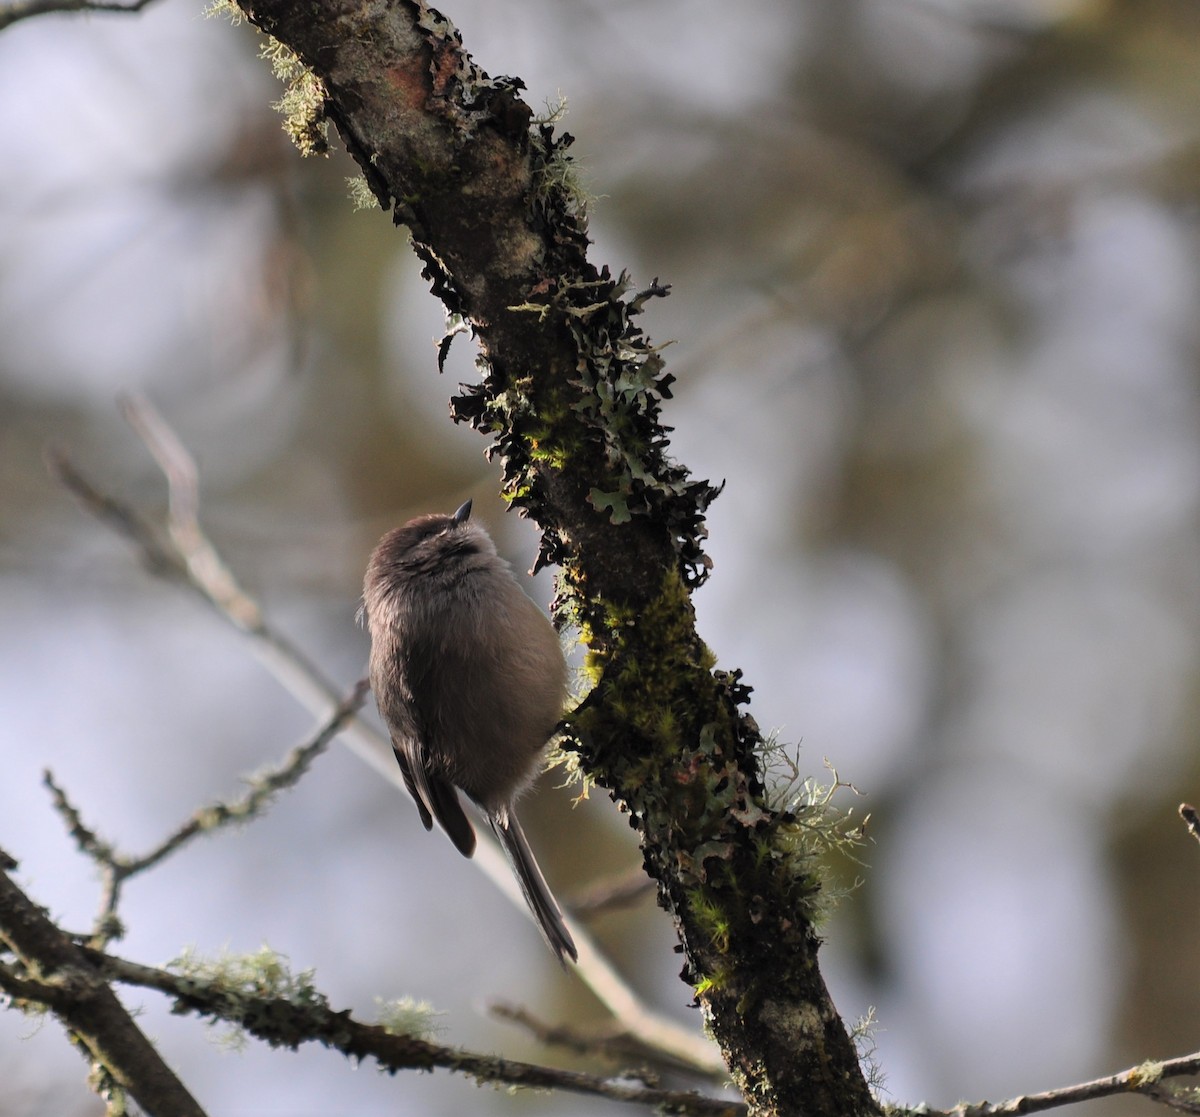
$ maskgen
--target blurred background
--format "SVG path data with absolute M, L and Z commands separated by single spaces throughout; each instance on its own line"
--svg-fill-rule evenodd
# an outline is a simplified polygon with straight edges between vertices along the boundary
M 1200 381 L 1196 362 L 1200 300 L 1200 8 L 1191 0 L 530 0 L 445 2 L 483 68 L 522 76 L 535 111 L 564 97 L 593 211 L 594 259 L 674 286 L 643 320 L 680 380 L 667 412 L 677 457 L 699 475 L 728 482 L 709 519 L 714 575 L 696 597 L 702 631 L 724 666 L 745 669 L 757 720 L 797 748 L 801 771 L 820 774 L 826 756 L 863 794 L 845 803 L 872 815 L 865 865 L 836 867 L 862 883 L 825 928 L 824 971 L 847 1020 L 877 1008 L 876 1052 L 889 1101 L 943 1105 L 1044 1089 L 1198 1048 L 1200 852 L 1174 811 L 1200 793 Z M 163 481 L 116 411 L 119 392 L 145 392 L 176 427 L 201 462 L 204 522 L 236 573 L 278 626 L 345 687 L 365 671 L 366 640 L 353 621 L 366 553 L 390 525 L 470 497 L 518 570 L 531 565 L 534 532 L 502 508 L 481 438 L 448 422 L 446 398 L 473 373 L 471 343 L 460 338 L 440 379 L 433 344 L 444 324 L 405 243 L 382 214 L 351 211 L 346 156 L 304 161 L 286 144 L 254 30 L 204 18 L 198 0 L 160 0 L 140 16 L 32 19 L 0 34 L 0 707 L 0 846 L 21 860 L 21 881 L 68 926 L 87 926 L 98 902 L 96 877 L 68 840 L 39 782 L 50 766 L 101 834 L 134 853 L 312 732 L 311 722 L 222 622 L 180 591 L 155 582 L 45 474 L 43 447 L 60 444 L 101 484 L 159 515 Z M 199 843 L 128 887 L 122 954 L 146 962 L 269 944 L 315 975 L 335 1005 L 372 1017 L 375 997 L 420 996 L 443 1010 L 444 1039 L 531 1059 L 544 1055 L 525 1034 L 486 1015 L 496 999 L 585 1025 L 604 1014 L 571 977 L 560 975 L 532 927 L 393 790 L 338 747 L 261 822 Z M 226 1051 L 209 1029 L 145 994 L 143 1022 L 211 1114 L 612 1114 L 597 1102 L 479 1090 L 447 1075 L 386 1077 L 325 1052 Z M 525 807 L 533 842 L 561 896 L 637 863 L 631 831 L 602 795 L 577 809 L 551 785 Z M 0 1116 L 99 1113 L 57 1025 L 0 1014 Z M 593 928 L 647 999 L 698 1029 L 666 916 L 649 901 L 597 919 Z M 1109 1114 L 1146 1108 L 1132 1098 L 1102 1106 Z

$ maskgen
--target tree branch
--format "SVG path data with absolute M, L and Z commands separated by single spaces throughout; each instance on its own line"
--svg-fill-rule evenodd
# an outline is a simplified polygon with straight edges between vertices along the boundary
M 557 612 L 584 634 L 594 688 L 568 722 L 579 761 L 631 816 L 662 904 L 674 915 L 685 955 L 685 972 L 736 1081 L 759 1114 L 800 1113 L 828 1117 L 870 1113 L 878 1109 L 816 964 L 819 871 L 794 815 L 765 802 L 760 760 L 762 739 L 744 707 L 750 693 L 738 674 L 714 671 L 715 658 L 696 633 L 690 591 L 707 577 L 703 515 L 718 491 L 671 460 L 661 410 L 673 379 L 636 321 L 649 301 L 668 293 L 657 281 L 641 291 L 589 261 L 586 221 L 567 152 L 571 140 L 534 121 L 517 79 L 489 77 L 472 61 L 452 23 L 422 0 L 363 5 L 353 0 L 238 0 L 248 18 L 291 51 L 310 72 L 307 79 L 380 203 L 408 228 L 427 277 L 454 325 L 468 321 L 480 348 L 483 380 L 452 399 L 453 416 L 487 434 L 503 468 L 503 495 L 543 528 L 538 563 L 561 566 Z
M 103 977 L 99 975 L 82 947 L 73 942 L 31 901 L 4 870 L 0 868 L 0 939 L 14 952 L 20 964 L 20 972 L 0 966 L 0 989 L 17 1000 L 32 1000 L 50 1007 L 76 1038 L 94 1068 L 93 1078 L 104 1085 L 127 1091 L 151 1117 L 205 1117 L 203 1110 L 133 1021 Z M 12 866 L 11 858 L 3 857 L 4 864 Z
M 91 966 L 109 980 L 158 991 L 174 998 L 174 1012 L 189 1012 L 235 1025 L 271 1045 L 294 1049 L 303 1043 L 317 1042 L 356 1060 L 371 1057 L 386 1071 L 445 1069 L 474 1077 L 477 1081 L 527 1088 L 564 1090 L 627 1103 L 659 1107 L 662 1112 L 703 1117 L 737 1117 L 748 1112 L 744 1103 L 706 1097 L 692 1092 L 662 1090 L 582 1073 L 475 1053 L 355 1020 L 348 1011 L 334 1011 L 324 996 L 306 984 L 298 997 L 273 996 L 270 990 L 239 988 L 217 977 L 177 973 L 145 966 L 91 948 L 81 948 Z

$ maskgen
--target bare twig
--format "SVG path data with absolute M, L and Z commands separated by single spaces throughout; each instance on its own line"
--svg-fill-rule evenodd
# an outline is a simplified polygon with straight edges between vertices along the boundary
M 0 870 L 0 938 L 16 956 L 20 968 L 0 967 L 0 988 L 10 997 L 50 1007 L 79 1042 L 93 1066 L 93 1080 L 112 1090 L 127 1091 L 151 1117 L 205 1117 L 204 1112 L 137 1025 L 85 954 L 13 881 L 7 872 Z
M 199 489 L 197 464 L 178 436 L 147 398 L 132 394 L 121 397 L 119 404 L 123 416 L 145 444 L 165 476 L 168 487 L 168 527 L 171 539 L 192 580 L 199 585 L 218 608 L 243 629 L 254 631 L 262 627 L 262 613 L 257 603 L 241 589 L 233 575 L 201 528 L 199 521 Z
M 231 613 L 226 607 L 229 580 L 209 581 L 213 571 L 226 569 L 214 549 L 215 563 L 189 562 L 177 549 L 178 525 L 171 531 L 172 541 L 164 541 L 136 510 L 93 485 L 60 450 L 47 455 L 50 470 L 90 513 L 131 542 L 148 572 L 194 591 L 247 637 L 261 662 L 302 705 L 317 717 L 327 717 L 338 704 L 335 687 L 298 647 L 272 628 L 257 606 Z M 620 1028 L 662 1054 L 714 1077 L 727 1071 L 713 1042 L 646 1006 L 596 946 L 587 931 L 570 915 L 567 920 L 580 954 L 574 970 L 615 1017 Z M 396 788 L 407 794 L 389 741 L 359 717 L 346 724 L 339 740 Z M 179 459 L 177 436 L 161 434 L 170 428 L 146 400 L 126 401 L 124 412 L 154 444 L 150 448 L 157 461 L 167 460 L 177 483 L 190 484 L 188 467 Z M 496 841 L 482 831 L 473 861 L 519 910 L 527 913 L 527 905 Z M 171 508 L 188 510 L 190 496 L 182 493 L 171 498 Z M 257 618 L 252 627 L 245 624 L 248 616 Z M 212 546 L 199 528 L 206 549 Z
M 244 626 L 244 616 L 227 613 L 210 585 L 198 581 L 174 546 L 129 504 L 98 489 L 61 449 L 50 448 L 45 455 L 49 471 L 78 501 L 83 509 L 131 543 L 144 568 L 153 575 L 199 595 L 224 619 L 246 635 L 255 653 L 272 674 L 314 717 L 325 717 L 339 705 L 338 690 L 294 643 L 262 621 L 252 629 Z M 360 757 L 388 779 L 396 771 L 395 781 L 402 786 L 390 745 L 358 719 L 346 727 L 346 734 Z
M 1162 1084 L 1166 1079 L 1200 1074 L 1200 1051 L 1161 1062 L 1150 1061 L 1106 1077 L 1035 1094 L 1027 1094 L 996 1103 L 963 1103 L 949 1110 L 922 1109 L 926 1117 L 1012 1117 L 1122 1094 L 1137 1094 L 1172 1107 L 1194 1112 L 1195 1100 L 1178 1095 Z
M 186 568 L 174 550 L 163 541 L 153 526 L 128 504 L 97 489 L 60 447 L 50 445 L 43 456 L 50 475 L 66 488 L 90 514 L 134 545 L 137 556 L 146 570 L 154 576 L 188 585 L 194 590 L 200 588 L 189 583 Z
M 366 680 L 361 680 L 310 740 L 292 749 L 278 765 L 249 777 L 250 790 L 240 798 L 229 802 L 216 802 L 197 810 L 173 832 L 147 853 L 136 857 L 120 854 L 83 822 L 81 815 L 48 769 L 44 772 L 43 781 L 52 793 L 55 808 L 64 819 L 79 849 L 98 864 L 104 881 L 101 909 L 91 939 L 92 945 L 99 947 L 122 935 L 117 913 L 122 887 L 128 879 L 153 867 L 200 835 L 211 833 L 231 823 L 247 820 L 260 814 L 278 793 L 294 785 L 358 711 L 370 689 Z
M 107 0 L 16 0 L 0 9 L 0 31 L 19 21 L 41 15 L 60 13 L 98 12 L 113 13 L 137 13 L 154 0 L 131 0 L 127 3 L 111 2 Z
M 590 1031 L 560 1024 L 551 1024 L 539 1018 L 522 1006 L 501 1002 L 489 1004 L 490 1015 L 525 1029 L 543 1046 L 564 1048 L 578 1054 L 601 1057 L 609 1060 L 621 1062 L 643 1057 L 645 1050 L 627 1035 L 616 1031 L 610 1027 Z M 650 1085 L 650 1077 L 643 1071 L 632 1071 L 627 1068 L 624 1072 L 626 1076 L 635 1075 L 642 1081 Z

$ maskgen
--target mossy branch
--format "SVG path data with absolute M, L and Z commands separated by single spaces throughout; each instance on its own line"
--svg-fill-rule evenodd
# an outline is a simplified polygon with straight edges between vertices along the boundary
M 488 453 L 502 465 L 502 495 L 541 526 L 538 564 L 559 567 L 557 613 L 582 633 L 593 690 L 569 719 L 566 746 L 625 811 L 640 834 L 645 864 L 679 929 L 689 980 L 735 1078 L 759 1113 L 864 1114 L 876 1106 L 814 962 L 820 876 L 813 858 L 797 854 L 797 815 L 767 802 L 759 732 L 746 710 L 750 690 L 738 672 L 721 672 L 697 632 L 690 594 L 708 577 L 704 516 L 719 490 L 671 458 L 664 413 L 674 379 L 641 325 L 646 309 L 670 290 L 656 280 L 642 286 L 589 260 L 586 214 L 569 165 L 571 138 L 524 104 L 520 79 L 488 76 L 475 64 L 450 21 L 422 0 L 367 6 L 344 0 L 241 0 L 247 18 L 293 53 L 321 83 L 326 113 L 378 199 L 404 226 L 456 333 L 467 323 L 479 347 L 480 382 L 462 388 L 452 401 L 452 415 L 488 436 Z
M 316 985 L 313 971 L 293 972 L 284 957 L 265 947 L 250 955 L 227 955 L 207 960 L 191 952 L 164 969 L 141 965 L 73 942 L 55 926 L 4 871 L 0 869 L 0 956 L 6 945 L 14 955 L 15 965 L 0 965 L 0 992 L 37 1010 L 46 1006 L 62 1017 L 91 1058 L 116 1089 L 127 1090 L 152 1117 L 205 1117 L 203 1112 L 154 1051 L 112 991 L 110 982 L 154 990 L 171 997 L 176 1014 L 194 1014 L 231 1026 L 273 1046 L 291 1048 L 316 1042 L 357 1060 L 370 1058 L 385 1072 L 443 1069 L 489 1083 L 519 1088 L 563 1090 L 695 1117 L 738 1117 L 747 1111 L 745 1105 L 683 1091 L 667 1090 L 473 1052 L 431 1041 L 431 1013 L 412 1004 L 383 1006 L 380 1023 L 370 1024 L 355 1019 L 348 1010 L 335 1010 Z

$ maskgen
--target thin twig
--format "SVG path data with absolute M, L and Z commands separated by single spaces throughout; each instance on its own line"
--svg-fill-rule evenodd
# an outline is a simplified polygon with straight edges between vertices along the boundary
M 1200 1074 L 1200 1051 L 1191 1054 L 1160 1062 L 1151 1061 L 1102 1078 L 1034 1094 L 1027 1094 L 996 1103 L 964 1103 L 945 1111 L 926 1109 L 921 1110 L 928 1117 L 1012 1117 L 1122 1094 L 1138 1094 L 1151 1100 L 1181 1108 L 1180 1101 L 1160 1084 L 1166 1079 Z
M 129 14 L 139 12 L 154 0 L 131 0 L 127 3 L 111 2 L 107 0 L 16 0 L 0 9 L 0 31 L 19 21 L 41 15 L 60 13 L 96 12 Z
M 615 1031 L 611 1027 L 594 1031 L 587 1031 L 560 1024 L 550 1024 L 540 1019 L 523 1007 L 503 1002 L 489 1004 L 489 1013 L 497 1018 L 514 1024 L 526 1030 L 543 1046 L 564 1048 L 578 1054 L 603 1057 L 607 1059 L 621 1061 L 644 1056 L 645 1048 L 626 1034 Z M 637 1075 L 644 1083 L 649 1080 L 640 1070 Z
M 244 796 L 229 802 L 218 801 L 199 809 L 150 851 L 137 857 L 121 854 L 84 823 L 80 813 L 48 769 L 43 773 L 43 782 L 51 792 L 54 805 L 80 850 L 99 865 L 104 883 L 101 906 L 91 940 L 92 945 L 99 947 L 122 935 L 117 911 L 122 888 L 127 880 L 157 865 L 201 834 L 209 834 L 232 823 L 248 820 L 262 813 L 278 793 L 294 785 L 358 711 L 370 689 L 367 681 L 362 679 L 339 705 L 311 739 L 291 750 L 280 763 L 248 778 L 250 789 Z
M 51 444 L 44 453 L 45 464 L 51 476 L 68 490 L 91 515 L 133 544 L 138 558 L 146 570 L 156 577 L 178 582 L 194 590 L 200 590 L 188 579 L 186 567 L 171 547 L 163 541 L 154 527 L 128 504 L 97 489 L 75 465 L 63 449 Z
M 205 582 L 205 564 L 190 564 L 126 503 L 97 489 L 60 451 L 47 455 L 51 470 L 88 511 L 132 543 L 148 571 L 195 592 L 247 637 L 259 659 L 276 678 L 313 716 L 324 717 L 337 706 L 338 696 L 333 685 L 297 646 L 273 629 L 255 605 L 258 624 L 246 628 L 245 613 L 231 614 L 222 602 L 222 587 Z M 611 1012 L 622 1029 L 671 1058 L 713 1076 L 727 1073 L 718 1051 L 711 1041 L 650 1008 L 641 1000 L 577 921 L 568 915 L 568 923 L 580 954 L 574 971 Z M 339 740 L 397 789 L 407 794 L 389 741 L 359 717 L 346 724 Z M 518 909 L 527 913 L 527 905 L 496 841 L 482 831 L 473 862 Z M 155 415 L 156 422 L 144 427 L 158 431 L 157 423 L 167 426 L 146 400 L 124 404 L 125 414 Z M 170 444 L 161 440 L 151 451 L 157 458 Z M 186 498 L 175 498 L 171 506 L 187 508 Z
M 142 440 L 163 473 L 168 485 L 168 527 L 171 538 L 193 581 L 204 588 L 206 595 L 241 628 L 252 631 L 262 628 L 262 613 L 256 601 L 244 592 L 200 526 L 198 466 L 179 437 L 148 399 L 140 395 L 131 394 L 121 397 L 119 404 L 122 415 Z
M 244 627 L 243 619 L 227 612 L 208 586 L 197 580 L 175 548 L 144 517 L 124 501 L 98 489 L 60 448 L 47 449 L 46 464 L 52 476 L 77 499 L 83 509 L 132 544 L 143 567 L 152 575 L 197 594 L 221 616 L 249 638 L 253 650 L 270 672 L 314 717 L 325 717 L 339 702 L 338 690 L 290 640 L 264 623 L 251 630 Z M 361 757 L 389 779 L 395 769 L 398 786 L 402 785 L 390 745 L 358 719 L 345 728 Z

